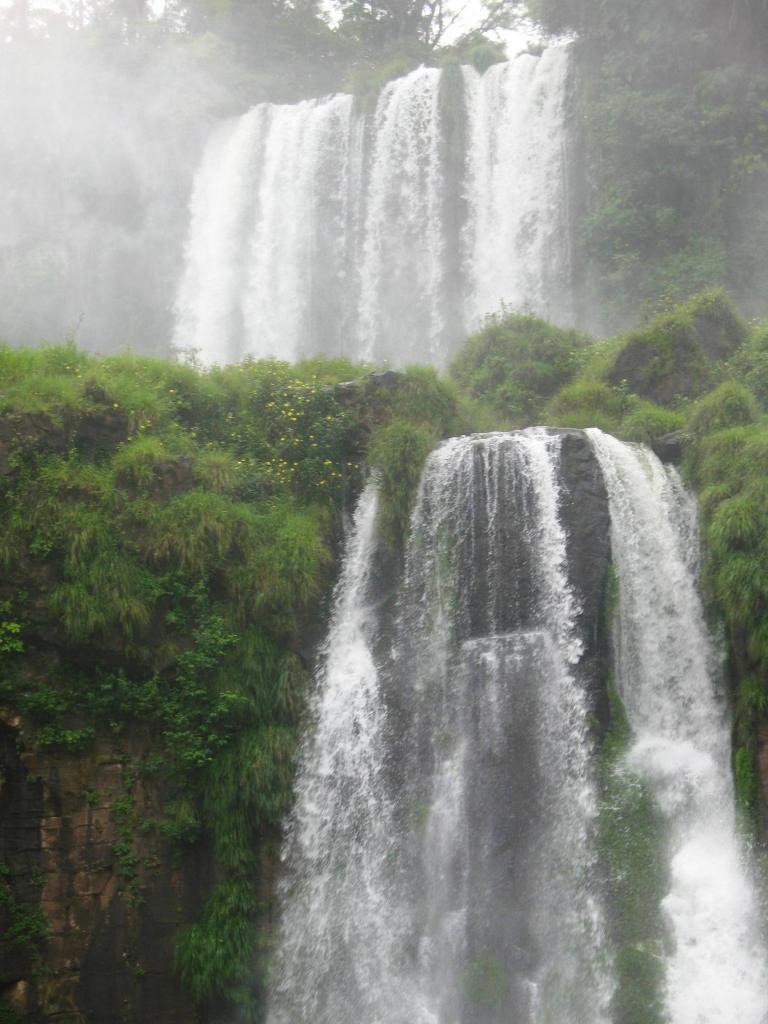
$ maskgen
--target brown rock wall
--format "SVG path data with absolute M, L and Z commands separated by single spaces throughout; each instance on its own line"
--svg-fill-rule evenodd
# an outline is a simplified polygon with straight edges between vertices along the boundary
M 211 884 L 211 858 L 200 843 L 181 852 L 160 836 L 156 824 L 171 793 L 168 781 L 158 774 L 141 770 L 152 747 L 148 736 L 101 737 L 87 754 L 72 754 L 35 750 L 16 720 L 0 726 L 0 766 L 5 780 L 0 795 L 0 818 L 3 822 L 0 859 L 9 865 L 16 897 L 28 907 L 41 907 L 47 920 L 48 936 L 40 950 L 44 971 L 30 950 L 5 951 L 0 968 L 0 993 L 32 1024 L 192 1024 L 198 1017 L 182 989 L 174 968 L 174 943 L 181 926 L 198 917 Z

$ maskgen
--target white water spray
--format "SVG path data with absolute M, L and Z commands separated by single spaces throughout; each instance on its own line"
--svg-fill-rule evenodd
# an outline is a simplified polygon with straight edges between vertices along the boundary
M 671 948 L 665 960 L 667 1010 L 671 1024 L 764 1024 L 768 1017 L 768 978 L 755 891 L 737 835 L 729 758 L 729 716 L 722 686 L 720 657 L 706 627 L 691 558 L 699 550 L 694 503 L 673 471 L 666 471 L 654 454 L 590 429 L 590 436 L 606 481 L 610 502 L 613 553 L 619 581 L 619 616 L 617 642 L 617 681 L 628 715 L 634 739 L 626 758 L 630 767 L 648 781 L 669 827 L 671 884 L 662 906 L 671 937 Z
M 552 319 L 566 322 L 572 314 L 569 305 L 569 235 L 564 190 L 566 180 L 564 122 L 568 66 L 567 49 L 550 47 L 538 58 L 525 53 L 514 61 L 493 66 L 481 77 L 472 68 L 464 68 L 469 116 L 468 172 L 465 188 L 469 210 L 465 233 L 466 272 L 469 283 L 468 318 L 474 322 L 503 305 L 512 308 L 527 306 Z

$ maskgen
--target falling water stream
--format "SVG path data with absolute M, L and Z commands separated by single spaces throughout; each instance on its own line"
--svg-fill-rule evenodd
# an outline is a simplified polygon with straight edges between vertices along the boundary
M 454 438 L 435 449 L 424 470 L 400 583 L 387 583 L 376 528 L 377 492 L 371 483 L 360 500 L 349 539 L 299 773 L 296 805 L 287 828 L 282 894 L 283 918 L 273 974 L 268 1024 L 616 1024 L 616 985 L 609 921 L 611 907 L 600 851 L 600 760 L 594 726 L 595 699 L 584 664 L 591 625 L 583 615 L 586 591 L 578 577 L 573 471 L 596 473 L 595 501 L 610 512 L 610 546 L 620 588 L 613 642 L 616 680 L 632 729 L 625 765 L 647 781 L 662 815 L 669 884 L 660 904 L 665 934 L 662 999 L 669 1024 L 764 1024 L 768 1018 L 766 962 L 755 891 L 736 827 L 729 762 L 728 712 L 720 681 L 720 656 L 706 626 L 696 587 L 696 510 L 677 477 L 648 452 L 601 433 L 535 430 Z
M 318 353 L 403 364 L 416 361 L 443 364 L 469 329 L 502 306 L 528 307 L 557 319 L 569 319 L 569 274 L 565 137 L 568 64 L 567 47 L 551 47 L 538 57 L 527 52 L 480 75 L 471 68 L 420 68 L 386 85 L 370 113 L 348 94 L 290 105 L 260 104 L 243 116 L 220 125 L 209 140 L 194 185 L 184 266 L 176 300 L 175 346 L 195 349 L 204 363 L 234 361 L 248 355 L 293 359 Z
M 768 1015 L 768 975 L 758 919 L 759 908 L 737 835 L 730 761 L 730 716 L 723 686 L 721 657 L 707 629 L 696 585 L 698 546 L 695 503 L 673 470 L 666 470 L 652 453 L 593 430 L 590 435 L 607 484 L 611 514 L 613 555 L 619 582 L 619 618 L 617 632 L 617 681 L 633 733 L 627 763 L 650 783 L 660 809 L 669 823 L 670 888 L 661 905 L 669 929 L 669 951 L 665 962 L 667 1011 L 673 1024 L 763 1024 Z

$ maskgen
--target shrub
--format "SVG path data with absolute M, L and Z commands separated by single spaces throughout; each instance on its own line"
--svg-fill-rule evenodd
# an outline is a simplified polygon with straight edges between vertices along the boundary
M 158 470 L 169 463 L 171 457 L 163 441 L 157 436 L 147 435 L 138 437 L 120 447 L 113 458 L 112 463 L 116 484 L 138 491 L 146 491 L 156 479 Z
M 194 476 L 196 480 L 204 489 L 223 494 L 231 494 L 236 491 L 242 477 L 241 463 L 230 453 L 219 449 L 210 449 L 201 453 L 197 458 L 194 465 Z
M 768 410 L 768 321 L 764 321 L 755 327 L 749 337 L 734 356 L 731 363 L 735 376 L 745 384 L 757 398 L 763 410 Z
M 545 402 L 573 377 L 578 367 L 580 354 L 588 343 L 586 338 L 574 331 L 562 330 L 532 315 L 517 313 L 489 316 L 483 329 L 470 337 L 450 366 L 450 374 L 465 394 L 474 399 L 483 399 L 502 421 L 514 425 L 529 424 L 541 414 Z
M 453 383 L 440 377 L 433 367 L 412 366 L 405 370 L 394 393 L 388 399 L 388 416 L 395 420 L 407 421 L 415 425 L 427 426 L 441 437 L 459 433 L 468 427 L 460 410 L 457 391 Z
M 628 395 L 621 389 L 612 387 L 602 382 L 590 380 L 579 380 L 562 388 L 548 404 L 545 411 L 546 422 L 554 426 L 586 428 L 595 426 L 609 433 L 617 433 L 623 416 L 629 404 Z
M 425 460 L 435 444 L 438 435 L 431 428 L 415 426 L 405 421 L 396 420 L 391 424 L 382 428 L 373 436 L 369 452 L 370 465 L 378 472 L 380 481 L 379 533 L 389 545 L 396 549 L 402 549 L 407 535 L 410 516 Z
M 757 403 L 751 392 L 737 381 L 727 381 L 696 403 L 688 420 L 688 428 L 692 434 L 699 435 L 707 434 L 729 427 L 741 426 L 754 422 L 758 413 Z
M 619 436 L 625 440 L 650 444 L 659 438 L 682 428 L 685 422 L 683 414 L 655 405 L 649 402 L 639 401 L 633 408 L 622 420 L 619 429 Z

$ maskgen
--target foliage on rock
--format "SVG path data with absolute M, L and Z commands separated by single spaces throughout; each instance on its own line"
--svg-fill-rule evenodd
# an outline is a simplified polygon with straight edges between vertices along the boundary
M 145 825 L 182 860 L 202 842 L 211 847 L 217 878 L 202 918 L 179 934 L 178 970 L 197 1002 L 225 999 L 240 1006 L 244 1021 L 258 1014 L 263 980 L 253 969 L 253 950 L 267 906 L 260 876 L 277 854 L 279 825 L 290 799 L 297 736 L 306 703 L 307 661 L 320 630 L 333 569 L 342 506 L 359 490 L 371 431 L 393 531 L 399 531 L 426 451 L 457 423 L 458 403 L 451 388 L 426 369 L 385 376 L 390 386 L 377 388 L 365 378 L 345 390 L 336 385 L 361 371 L 345 360 L 314 360 L 293 367 L 277 362 L 250 362 L 202 372 L 194 367 L 128 355 L 97 359 L 67 346 L 31 350 L 0 349 L 0 490 L 4 511 L 0 532 L 0 703 L 21 722 L 26 744 L 60 757 L 85 757 L 98 739 L 149 730 L 154 762 L 128 766 L 124 792 L 115 798 L 115 863 L 127 905 L 140 905 L 146 863 L 134 840 L 141 826 L 131 784 L 136 772 L 162 774 L 166 813 Z

